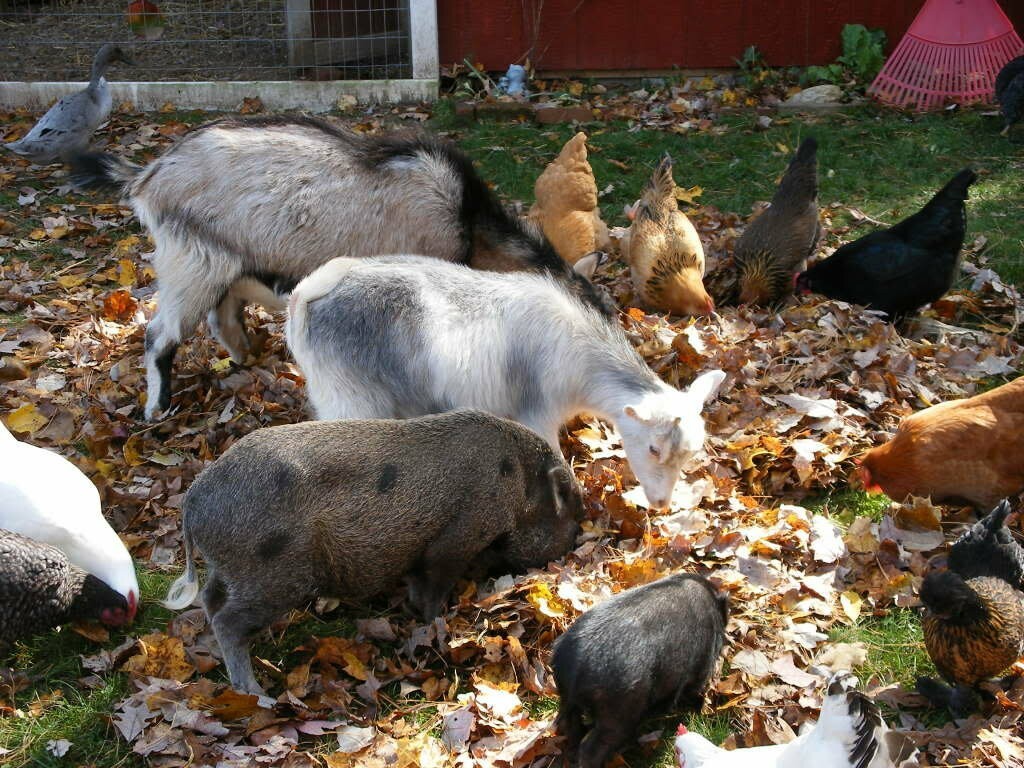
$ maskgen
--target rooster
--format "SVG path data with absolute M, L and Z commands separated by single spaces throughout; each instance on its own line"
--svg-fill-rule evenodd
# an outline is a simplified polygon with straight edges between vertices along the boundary
M 832 256 L 816 263 L 796 278 L 798 293 L 817 293 L 827 297 L 861 305 L 884 312 L 894 320 L 913 313 L 944 295 L 951 287 L 959 271 L 961 249 L 964 241 L 966 224 L 965 203 L 968 188 L 978 177 L 968 168 L 961 171 L 951 180 L 918 212 L 888 229 L 879 230 L 837 249 Z
M 1024 116 L 1024 56 L 1019 56 L 1010 61 L 1000 70 L 995 81 L 995 98 L 1000 104 L 1000 110 L 1006 125 L 1000 135 L 1008 136 L 1013 125 L 1019 122 Z
M 108 585 L 124 598 L 128 621 L 132 620 L 136 612 L 140 593 L 133 562 L 124 544 L 103 517 L 98 491 L 91 481 L 69 461 L 58 454 L 16 440 L 4 426 L 0 423 L 0 465 L 4 466 L 0 480 L 0 528 L 52 546 L 62 551 L 71 563 Z
M 0 648 L 28 638 L 37 633 L 74 620 L 97 619 L 110 626 L 121 626 L 128 619 L 128 606 L 125 598 L 91 574 L 87 574 L 68 560 L 64 553 L 54 547 L 5 530 L 0 530 Z
M 563 260 L 573 265 L 588 253 L 607 250 L 610 245 L 608 229 L 600 217 L 596 181 L 587 157 L 586 134 L 579 132 L 564 145 L 557 158 L 550 163 L 535 183 L 535 202 L 527 217 L 538 224 Z
M 908 495 L 928 496 L 937 502 L 965 501 L 983 510 L 991 509 L 1002 499 L 1024 490 L 1024 467 L 1019 458 L 1024 448 L 1024 376 L 1011 382 L 974 397 L 941 403 L 904 418 L 890 442 L 867 451 L 860 461 L 860 475 L 867 491 L 883 491 L 893 499 L 902 500 Z
M 672 171 L 672 158 L 666 154 L 657 167 L 642 196 L 629 212 L 632 223 L 621 239 L 621 247 L 630 265 L 632 281 L 641 303 L 651 309 L 678 314 L 710 314 L 714 309 L 714 303 L 704 286 L 705 256 L 702 243 L 694 226 L 678 208 Z
M 126 17 L 129 26 L 136 37 L 150 41 L 158 40 L 162 36 L 165 24 L 163 15 L 159 7 L 149 0 L 132 0 L 127 8 Z
M 805 768 L 888 768 L 906 759 L 909 755 L 897 754 L 907 749 L 883 722 L 878 706 L 855 688 L 858 680 L 849 672 L 836 672 L 830 680 L 818 723 L 802 730 L 796 739 L 786 744 L 740 749 L 729 751 L 715 745 L 702 736 L 679 726 L 674 744 L 679 768 Z
M 810 136 L 803 141 L 790 163 L 768 208 L 748 225 L 736 244 L 734 259 L 738 273 L 739 299 L 741 303 L 766 305 L 777 302 L 792 293 L 795 276 L 806 267 L 806 261 L 814 253 L 821 236 L 821 228 L 818 220 L 817 142 Z

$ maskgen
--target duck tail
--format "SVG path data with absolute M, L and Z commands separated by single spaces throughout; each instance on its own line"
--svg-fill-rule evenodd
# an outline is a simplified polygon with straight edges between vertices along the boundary
M 124 192 L 144 168 L 112 155 L 103 153 L 79 153 L 69 158 L 71 169 L 70 178 L 75 187 L 80 190 L 93 189 L 112 189 Z

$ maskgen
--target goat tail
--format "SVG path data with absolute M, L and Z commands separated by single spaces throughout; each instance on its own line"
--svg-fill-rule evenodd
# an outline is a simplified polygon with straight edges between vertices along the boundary
M 70 179 L 73 185 L 79 190 L 94 189 L 111 189 L 124 192 L 144 168 L 107 153 L 79 153 L 68 159 L 71 166 Z
M 350 269 L 358 263 L 358 259 L 338 257 L 322 265 L 300 281 L 291 294 L 288 305 L 288 315 L 285 332 L 287 341 L 293 352 L 302 345 L 307 333 L 307 308 L 310 303 L 325 296 L 332 291 Z
M 182 576 L 173 582 L 169 589 L 166 597 L 162 604 L 165 608 L 172 610 L 183 610 L 194 603 L 199 591 L 199 586 L 193 553 L 193 544 L 187 526 L 183 533 L 186 569 Z

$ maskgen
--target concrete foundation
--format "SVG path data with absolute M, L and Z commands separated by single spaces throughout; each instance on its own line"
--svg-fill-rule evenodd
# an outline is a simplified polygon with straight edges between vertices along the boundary
M 130 101 L 136 109 L 144 111 L 157 110 L 170 102 L 175 108 L 231 111 L 239 108 L 245 98 L 258 97 L 268 111 L 299 109 L 312 112 L 327 111 L 335 107 L 340 96 L 353 95 L 359 104 L 414 102 L 435 100 L 438 95 L 438 79 L 423 79 L 313 82 L 309 81 L 195 82 L 110 82 L 114 105 Z M 0 82 L 0 108 L 43 111 L 60 97 L 85 89 L 87 82 Z

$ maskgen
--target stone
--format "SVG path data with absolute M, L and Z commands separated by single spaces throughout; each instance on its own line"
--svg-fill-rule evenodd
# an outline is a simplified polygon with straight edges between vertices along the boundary
M 790 97 L 779 106 L 783 108 L 794 108 L 831 106 L 839 103 L 843 93 L 841 87 L 831 84 L 825 84 L 804 89 Z

